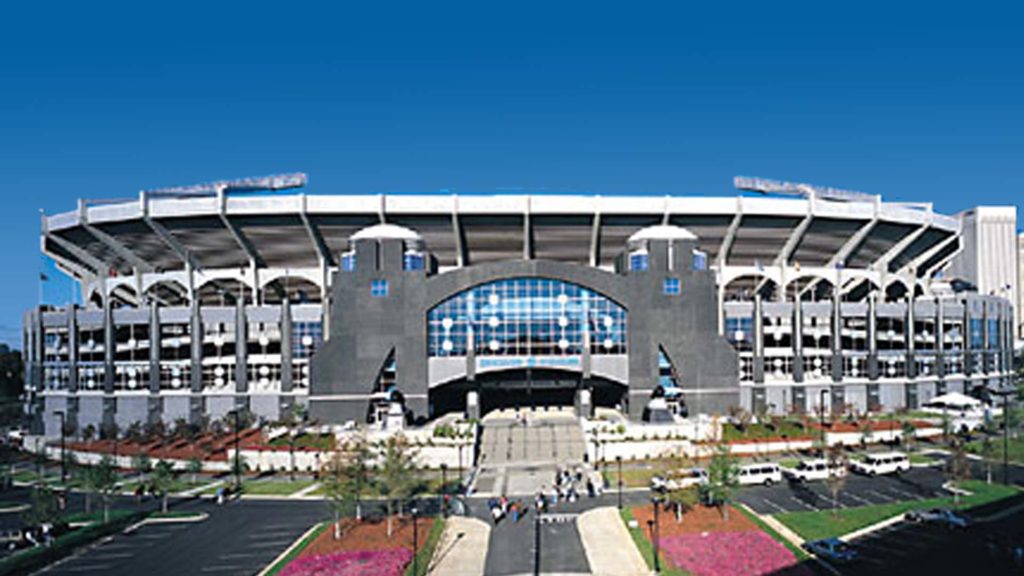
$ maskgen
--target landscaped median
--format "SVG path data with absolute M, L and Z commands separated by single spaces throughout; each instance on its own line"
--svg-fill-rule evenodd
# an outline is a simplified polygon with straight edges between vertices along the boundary
M 813 574 L 801 561 L 806 557 L 785 542 L 774 532 L 735 508 L 728 507 L 728 518 L 724 517 L 717 508 L 698 506 L 683 515 L 682 522 L 678 522 L 671 512 L 664 511 L 659 514 L 660 550 L 660 562 L 663 574 L 674 575 L 692 574 L 696 576 L 731 576 L 776 574 L 800 576 Z M 648 522 L 653 519 L 653 511 L 649 505 L 622 510 L 622 517 L 648 566 L 653 568 L 653 549 Z M 636 520 L 636 526 L 629 526 L 631 520 Z
M 390 576 L 411 575 L 413 566 L 413 523 L 411 517 L 393 520 L 393 532 L 389 537 L 385 520 L 365 520 L 360 522 L 350 519 L 342 520 L 340 539 L 335 539 L 333 523 L 327 522 L 318 525 L 263 574 L 269 576 Z M 426 573 L 445 524 L 441 516 L 418 519 L 418 551 L 415 563 L 421 575 Z
M 959 503 L 955 503 L 952 495 L 944 497 L 847 508 L 836 510 L 806 511 L 782 513 L 774 517 L 805 540 L 813 540 L 831 537 L 839 537 L 903 514 L 911 510 L 940 507 L 961 508 L 969 508 L 982 505 L 1019 494 L 1020 490 L 1014 487 L 997 484 L 988 484 L 983 481 L 971 480 L 962 482 L 958 485 L 971 494 L 960 497 Z

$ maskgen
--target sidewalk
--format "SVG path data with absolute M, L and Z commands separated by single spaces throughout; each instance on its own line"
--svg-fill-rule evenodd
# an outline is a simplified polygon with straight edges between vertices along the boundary
M 637 549 L 615 507 L 602 507 L 584 513 L 577 518 L 577 526 L 592 574 L 596 576 L 645 576 L 650 574 L 645 561 Z
M 448 517 L 446 527 L 436 549 L 428 572 L 428 576 L 480 576 L 484 574 L 491 527 L 479 519 L 457 516 Z

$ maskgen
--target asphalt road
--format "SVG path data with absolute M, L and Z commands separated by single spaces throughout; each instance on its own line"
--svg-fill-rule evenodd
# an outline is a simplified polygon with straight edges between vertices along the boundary
M 106 576 L 123 576 L 236 575 L 252 576 L 268 564 L 316 522 L 328 516 L 325 505 L 318 502 L 238 500 L 219 507 L 207 501 L 195 500 L 181 504 L 175 509 L 207 511 L 211 514 L 207 520 L 196 523 L 162 524 L 147 525 L 129 534 L 119 533 L 38 573 L 65 576 L 102 573 Z
M 1015 562 L 1010 553 L 1010 546 L 1024 546 L 1024 494 L 1009 502 L 1003 501 L 976 508 L 967 513 L 975 521 L 965 530 L 950 529 L 941 526 L 903 522 L 856 540 L 853 544 L 860 555 L 855 561 L 835 567 L 845 576 L 872 575 L 883 573 L 900 574 L 982 574 L 988 575 L 1024 574 L 1024 556 Z
M 914 468 L 904 474 L 869 477 L 853 473 L 848 474 L 838 497 L 838 506 L 844 508 L 922 499 L 948 495 L 941 487 L 946 479 L 940 468 Z M 833 500 L 826 481 L 816 481 L 801 483 L 785 481 L 772 487 L 758 486 L 748 486 L 738 490 L 737 499 L 760 514 L 771 514 L 798 511 L 815 511 L 832 508 Z

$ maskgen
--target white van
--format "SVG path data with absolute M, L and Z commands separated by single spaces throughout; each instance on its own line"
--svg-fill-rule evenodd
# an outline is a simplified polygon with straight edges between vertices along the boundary
M 819 480 L 825 480 L 832 476 L 841 477 L 845 476 L 847 472 L 846 468 L 841 465 L 834 465 L 830 467 L 827 459 L 810 459 L 800 461 L 796 467 L 782 469 L 785 476 L 792 480 L 799 482 L 803 482 Z
M 779 483 L 783 480 L 780 466 L 775 463 L 755 463 L 753 464 L 742 465 L 739 469 L 738 480 L 739 485 L 751 485 L 762 484 L 766 486 L 770 486 L 775 483 Z
M 708 478 L 706 470 L 702 468 L 687 468 L 670 471 L 663 476 L 659 475 L 651 478 L 651 490 L 658 492 L 665 492 L 683 489 L 693 486 L 697 486 L 707 484 Z
M 907 455 L 899 452 L 881 453 L 867 454 L 860 460 L 853 460 L 850 464 L 851 469 L 859 473 L 871 476 L 894 473 L 898 474 L 910 470 L 910 463 Z

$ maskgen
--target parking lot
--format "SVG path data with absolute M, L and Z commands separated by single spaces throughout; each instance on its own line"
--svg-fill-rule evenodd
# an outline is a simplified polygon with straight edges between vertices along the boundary
M 193 509 L 211 512 L 209 519 L 196 523 L 150 524 L 128 534 L 119 533 L 38 573 L 69 576 L 85 574 L 167 576 L 185 574 L 234 575 L 253 575 L 273 560 L 313 524 L 327 515 L 325 506 L 320 503 L 237 501 L 220 507 L 207 503 L 196 502 Z
M 915 468 L 899 475 L 868 477 L 853 473 L 848 474 L 838 499 L 838 506 L 842 508 L 891 503 L 901 501 L 916 500 L 949 495 L 941 487 L 946 479 L 940 468 Z M 785 481 L 772 487 L 758 486 L 745 487 L 738 491 L 737 499 L 760 514 L 775 514 L 787 512 L 814 511 L 833 508 L 833 501 L 826 482 L 818 481 L 799 483 Z

